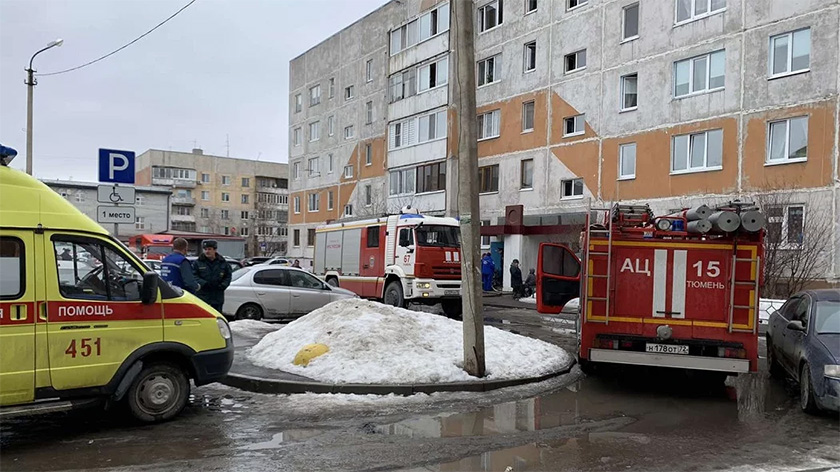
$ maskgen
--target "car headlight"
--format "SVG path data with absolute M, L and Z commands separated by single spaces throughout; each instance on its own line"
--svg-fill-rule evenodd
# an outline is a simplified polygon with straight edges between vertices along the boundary
M 825 365 L 824 368 L 824 374 L 826 377 L 830 377 L 840 379 L 840 365 Z
M 231 339 L 231 332 L 227 322 L 220 318 L 216 318 L 218 329 L 219 327 L 220 334 L 223 338 L 223 339 L 227 340 Z

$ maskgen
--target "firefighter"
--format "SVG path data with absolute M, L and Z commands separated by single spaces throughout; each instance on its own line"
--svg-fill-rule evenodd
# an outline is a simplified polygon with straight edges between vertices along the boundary
M 485 253 L 482 258 L 482 274 L 483 290 L 487 292 L 492 291 L 492 285 L 493 277 L 495 273 L 495 265 L 490 254 L 491 253 Z
M 513 298 L 516 299 L 521 298 L 523 280 L 522 282 L 522 273 L 519 267 L 519 263 L 518 259 L 514 259 L 511 264 L 510 268 L 511 280 L 511 284 L 513 291 Z

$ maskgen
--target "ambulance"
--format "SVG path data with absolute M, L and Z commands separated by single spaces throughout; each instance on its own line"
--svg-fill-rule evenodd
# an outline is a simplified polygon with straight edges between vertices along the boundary
M 8 167 L 10 156 L 0 158 L 0 418 L 73 408 L 99 401 L 108 406 L 123 402 L 134 417 L 143 422 L 160 422 L 176 417 L 190 398 L 190 379 L 198 386 L 225 378 L 234 358 L 230 328 L 220 314 L 192 295 L 164 282 L 116 239 L 43 183 L 24 173 Z

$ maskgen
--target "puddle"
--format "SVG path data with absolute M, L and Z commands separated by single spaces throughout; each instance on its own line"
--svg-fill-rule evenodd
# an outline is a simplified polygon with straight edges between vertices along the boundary
M 188 401 L 188 405 L 192 407 L 206 409 L 212 411 L 219 411 L 223 413 L 240 412 L 249 408 L 245 404 L 252 398 L 244 395 L 239 396 L 229 395 L 225 395 L 220 397 L 207 395 L 198 395 L 191 394 Z
M 311 429 L 294 429 L 276 433 L 273 435 L 271 440 L 249 445 L 241 446 L 237 449 L 244 450 L 253 451 L 275 449 L 282 447 L 287 444 L 304 441 L 320 435 L 325 432 L 321 430 Z

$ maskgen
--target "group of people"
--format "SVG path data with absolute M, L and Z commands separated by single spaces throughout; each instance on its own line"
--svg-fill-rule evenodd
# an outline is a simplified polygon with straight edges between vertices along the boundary
M 217 252 L 218 244 L 216 240 L 203 240 L 202 245 L 202 252 L 192 264 L 186 257 L 188 246 L 186 239 L 176 238 L 173 242 L 173 252 L 165 257 L 161 263 L 161 278 L 173 285 L 189 291 L 221 313 L 224 302 L 224 292 L 231 282 L 232 269 L 223 256 Z
M 536 287 L 536 282 L 535 269 L 530 269 L 529 274 L 523 283 L 522 272 L 520 268 L 518 259 L 514 259 L 511 264 L 510 268 L 511 280 L 511 286 L 513 290 L 513 298 L 517 299 L 529 296 L 533 293 Z M 482 283 L 484 291 L 492 291 L 494 286 L 492 286 L 496 271 L 495 263 L 490 253 L 484 253 L 482 257 Z

